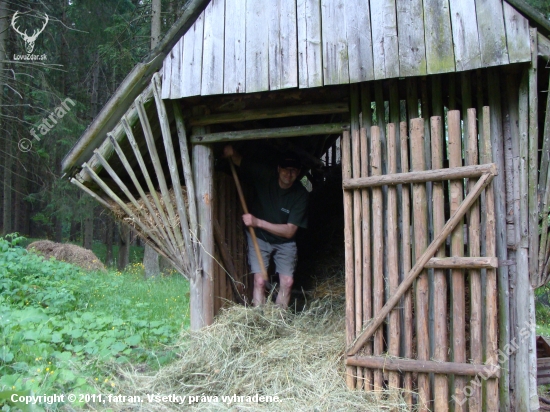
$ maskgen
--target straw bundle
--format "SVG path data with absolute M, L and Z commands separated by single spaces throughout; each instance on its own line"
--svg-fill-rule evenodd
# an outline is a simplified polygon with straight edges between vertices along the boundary
M 294 314 L 271 305 L 253 309 L 235 306 L 223 311 L 212 326 L 199 331 L 183 333 L 180 346 L 180 360 L 162 369 L 155 376 L 147 376 L 129 371 L 123 372 L 119 388 L 121 394 L 141 396 L 146 400 L 140 404 L 109 405 L 117 410 L 144 410 L 167 411 L 195 409 L 203 411 L 364 411 L 408 410 L 400 394 L 396 392 L 387 392 L 378 397 L 362 391 L 349 391 L 345 386 L 343 357 L 344 345 L 344 300 L 323 299 L 312 303 L 307 310 Z M 257 395 L 278 396 L 280 402 L 224 402 L 222 396 L 252 396 Z M 157 403 L 147 403 L 146 395 L 151 394 L 188 396 L 181 406 L 173 402 Z M 199 401 L 189 404 L 189 395 L 217 397 L 204 402 Z

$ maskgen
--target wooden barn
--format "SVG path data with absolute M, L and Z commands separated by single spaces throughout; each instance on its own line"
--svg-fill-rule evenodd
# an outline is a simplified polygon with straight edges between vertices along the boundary
M 323 185 L 327 171 L 341 169 L 343 194 L 346 302 L 347 382 L 350 388 L 368 391 L 392 387 L 403 388 L 406 400 L 420 410 L 525 411 L 538 409 L 535 337 L 534 289 L 547 282 L 549 271 L 550 118 L 549 95 L 550 22 L 519 0 L 190 0 L 182 17 L 142 64 L 136 66 L 65 158 L 61 167 L 71 181 L 132 227 L 191 281 L 191 327 L 198 328 L 210 324 L 225 301 L 245 299 L 250 289 L 239 200 L 232 177 L 214 165 L 226 142 L 232 142 L 249 157 L 291 152 L 301 157 L 314 192 Z

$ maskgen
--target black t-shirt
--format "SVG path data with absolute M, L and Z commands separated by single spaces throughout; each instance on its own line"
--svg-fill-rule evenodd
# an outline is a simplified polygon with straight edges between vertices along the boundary
M 250 203 L 250 213 L 258 218 L 274 224 L 283 224 L 290 223 L 303 228 L 307 228 L 307 217 L 308 193 L 300 181 L 296 180 L 292 186 L 287 189 L 283 189 L 279 186 L 277 169 L 253 162 L 249 159 L 244 158 L 241 162 L 240 168 L 247 180 L 253 184 L 254 190 L 254 197 Z M 255 228 L 258 238 L 262 239 L 270 243 L 277 244 L 285 243 L 294 241 L 294 239 L 287 239 L 270 233 L 259 228 Z

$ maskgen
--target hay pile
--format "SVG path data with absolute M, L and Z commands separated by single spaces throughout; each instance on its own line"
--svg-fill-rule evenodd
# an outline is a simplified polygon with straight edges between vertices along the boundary
M 344 300 L 323 299 L 312 303 L 307 310 L 296 314 L 281 310 L 270 304 L 260 309 L 234 306 L 224 311 L 212 326 L 196 332 L 186 332 L 182 335 L 180 347 L 180 360 L 160 370 L 156 375 L 148 376 L 130 371 L 120 372 L 119 393 L 123 395 L 140 396 L 144 399 L 143 403 L 108 405 L 119 411 L 137 410 L 162 411 L 188 410 L 192 407 L 202 411 L 331 411 L 395 411 L 408 410 L 399 394 L 387 392 L 377 400 L 373 394 L 360 391 L 349 391 L 345 386 L 343 357 L 344 343 Z M 252 396 L 256 395 L 279 396 L 280 402 L 224 402 L 221 396 Z M 147 394 L 187 396 L 183 404 L 148 402 Z M 189 405 L 189 395 L 218 397 L 218 402 L 214 398 Z
M 52 257 L 60 261 L 64 261 L 78 266 L 89 271 L 107 271 L 103 264 L 92 251 L 72 244 L 62 244 L 47 240 L 41 240 L 39 241 L 33 242 L 26 247 L 28 251 L 34 250 L 48 259 Z
M 149 228 L 156 228 L 157 224 L 151 215 L 143 199 L 140 196 L 137 200 L 137 204 L 139 205 L 139 209 L 131 202 L 127 202 L 126 205 L 132 212 L 137 217 Z M 114 202 L 111 203 L 113 213 L 117 219 L 124 221 L 134 228 L 141 232 L 140 226 L 135 222 L 133 218 L 129 217 L 123 209 L 119 205 Z M 168 222 L 171 227 L 179 227 L 180 223 L 179 213 L 177 211 L 177 202 L 173 188 L 171 188 L 168 193 L 169 193 L 170 203 L 175 213 L 175 220 Z M 159 222 L 163 222 L 159 211 L 154 202 L 153 197 L 149 192 L 146 196 Z M 167 209 L 160 192 L 156 192 L 159 200 L 159 203 L 167 219 L 170 219 Z M 181 188 L 184 201 L 186 208 L 188 208 L 188 196 L 186 186 L 182 186 Z M 143 218 L 142 214 L 146 216 L 146 219 Z

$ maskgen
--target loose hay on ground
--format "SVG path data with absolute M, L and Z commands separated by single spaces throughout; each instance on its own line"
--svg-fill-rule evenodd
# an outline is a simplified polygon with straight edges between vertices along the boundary
M 92 251 L 73 244 L 64 244 L 46 240 L 34 241 L 26 247 L 28 251 L 34 250 L 45 257 L 47 259 L 53 257 L 58 260 L 74 264 L 86 270 L 93 271 L 107 271 L 103 264 Z
M 378 399 L 370 393 L 348 390 L 345 385 L 343 357 L 344 345 L 344 300 L 324 299 L 312 303 L 307 310 L 296 314 L 268 305 L 260 309 L 254 309 L 234 306 L 224 311 L 212 326 L 199 331 L 183 333 L 179 347 L 180 359 L 152 376 L 148 376 L 130 371 L 121 372 L 120 395 L 141 395 L 145 402 L 131 405 L 131 410 L 152 410 L 163 411 L 188 410 L 189 404 L 179 405 L 172 403 L 148 403 L 146 394 L 219 396 L 219 403 L 194 403 L 195 408 L 202 411 L 221 411 L 225 410 L 242 411 L 368 411 L 408 410 L 401 396 L 396 392 L 386 392 Z M 242 396 L 264 395 L 280 397 L 280 403 L 223 403 L 221 395 L 235 395 Z M 128 410 L 130 404 L 120 405 L 116 404 L 110 405 L 117 410 Z

